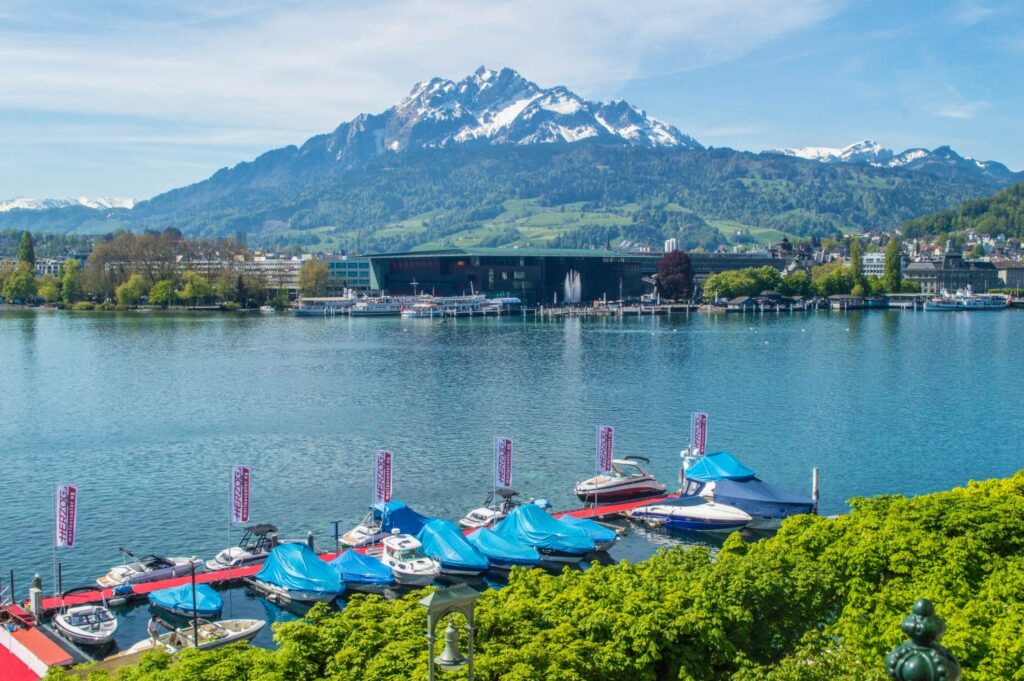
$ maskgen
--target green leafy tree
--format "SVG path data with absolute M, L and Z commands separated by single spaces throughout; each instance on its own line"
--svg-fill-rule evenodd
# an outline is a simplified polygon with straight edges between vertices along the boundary
M 812 276 L 815 290 L 819 295 L 826 296 L 850 293 L 855 285 L 852 272 L 839 261 L 814 267 L 812 271 Z
M 201 275 L 197 272 L 189 270 L 183 273 L 182 278 L 183 288 L 176 293 L 177 297 L 182 300 L 194 306 L 199 304 L 213 295 L 213 290 L 208 281 Z
M 30 231 L 23 231 L 18 253 L 18 263 L 26 263 L 34 267 L 35 263 L 35 255 L 33 241 Z
M 778 286 L 778 291 L 782 294 L 788 296 L 799 296 L 804 297 L 809 296 L 812 290 L 811 279 L 807 272 L 803 270 L 798 270 L 786 277 L 782 278 Z
M 19 262 L 5 279 L 1 295 L 9 302 L 18 303 L 25 303 L 32 302 L 36 292 L 36 279 L 31 265 L 27 262 Z
M 63 265 L 61 271 L 61 291 L 62 299 L 67 303 L 73 303 L 82 299 L 83 295 L 83 286 L 81 269 L 78 261 L 73 259 L 67 259 Z
M 694 273 L 690 257 L 685 251 L 675 250 L 664 255 L 656 265 L 657 276 L 656 281 L 659 294 L 669 300 L 689 299 L 693 297 L 694 284 Z
M 174 302 L 174 292 L 172 280 L 167 279 L 161 279 L 154 283 L 150 289 L 148 295 L 149 304 L 166 307 Z
M 986 254 L 983 245 L 980 243 L 975 243 L 971 248 L 967 255 L 967 258 L 972 259 L 977 259 L 984 258 Z
M 314 258 L 304 262 L 299 271 L 298 280 L 299 286 L 305 296 L 322 296 L 327 290 L 329 282 L 329 275 L 328 266 L 323 262 Z
M 141 274 L 134 274 L 129 277 L 127 281 L 117 287 L 115 294 L 118 305 L 130 307 L 137 305 L 142 296 L 146 293 L 145 283 Z
M 59 301 L 61 296 L 60 287 L 60 282 L 53 276 L 48 274 L 41 277 L 37 278 L 36 287 L 37 288 L 36 295 L 41 298 L 47 303 L 53 303 Z
M 859 286 L 862 291 L 867 288 L 866 281 L 863 270 L 863 248 L 860 239 L 855 237 L 851 241 L 849 252 L 849 257 L 850 263 L 849 267 L 854 287 Z
M 902 275 L 902 252 L 898 240 L 894 237 L 887 243 L 884 255 L 883 270 L 883 278 L 887 291 L 893 293 L 897 293 L 901 291 Z

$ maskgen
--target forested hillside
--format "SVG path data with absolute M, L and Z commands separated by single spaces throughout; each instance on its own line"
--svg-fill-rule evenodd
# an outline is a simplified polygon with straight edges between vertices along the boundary
M 988 197 L 966 201 L 956 208 L 908 221 L 903 227 L 904 234 L 909 237 L 947 232 L 972 230 L 982 234 L 994 235 L 1003 234 L 1009 237 L 1024 238 L 1024 184 L 1017 184 Z

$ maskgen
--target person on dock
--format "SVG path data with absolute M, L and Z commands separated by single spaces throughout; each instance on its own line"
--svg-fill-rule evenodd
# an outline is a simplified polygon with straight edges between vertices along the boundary
M 160 627 L 165 625 L 159 620 L 158 615 L 154 613 L 147 624 L 147 631 L 155 647 L 159 632 Z

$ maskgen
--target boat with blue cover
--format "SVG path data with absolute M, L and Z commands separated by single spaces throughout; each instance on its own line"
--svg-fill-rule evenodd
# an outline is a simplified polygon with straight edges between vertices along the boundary
M 700 497 L 737 508 L 749 514 L 752 519 L 748 525 L 750 529 L 767 530 L 778 529 L 784 519 L 793 515 L 815 513 L 816 507 L 813 498 L 792 493 L 760 480 L 752 470 L 744 465 L 729 452 L 715 452 L 700 456 L 684 449 L 681 496 Z
M 338 572 L 347 589 L 371 593 L 381 593 L 395 582 L 395 577 L 391 569 L 376 558 L 353 550 L 346 550 L 328 563 Z
M 321 559 L 308 545 L 299 543 L 278 545 L 269 554 L 262 567 L 252 580 L 255 587 L 272 595 L 275 599 L 285 602 L 295 601 L 304 602 L 328 602 L 333 600 L 343 592 L 345 587 L 337 570 Z
M 216 590 L 205 584 L 200 584 L 195 587 L 195 596 L 193 601 L 193 587 L 189 582 L 181 586 L 158 590 L 150 593 L 148 599 L 151 605 L 169 612 L 186 617 L 196 617 L 210 618 L 219 616 L 223 607 L 223 600 Z M 193 602 L 196 606 L 193 612 Z
M 708 500 L 702 497 L 682 496 L 663 500 L 654 504 L 638 507 L 625 512 L 628 518 L 672 530 L 693 532 L 730 533 L 744 528 L 752 519 L 748 513 L 732 506 Z
M 593 520 L 584 518 L 579 518 L 566 514 L 559 518 L 560 521 L 569 525 L 582 529 L 595 544 L 596 551 L 606 551 L 612 547 L 619 539 L 619 534 L 612 529 Z
M 535 549 L 520 543 L 510 541 L 499 535 L 489 528 L 482 527 L 466 536 L 467 541 L 473 545 L 480 553 L 487 557 L 492 569 L 503 570 L 509 570 L 514 566 L 535 567 L 541 563 L 541 554 Z
M 455 523 L 441 519 L 433 519 L 424 525 L 417 536 L 423 553 L 440 564 L 442 574 L 457 576 L 478 576 L 489 568 L 489 559 L 469 542 Z
M 418 513 L 401 501 L 394 501 L 375 504 L 370 507 L 369 512 L 361 523 L 341 537 L 341 543 L 348 547 L 355 548 L 379 543 L 385 538 L 389 536 L 396 530 L 402 534 L 416 535 L 431 518 Z
M 534 504 L 526 504 L 515 509 L 495 527 L 495 533 L 508 541 L 533 547 L 541 554 L 542 560 L 569 563 L 577 562 L 589 553 L 595 550 L 595 543 L 583 529 L 561 522 Z

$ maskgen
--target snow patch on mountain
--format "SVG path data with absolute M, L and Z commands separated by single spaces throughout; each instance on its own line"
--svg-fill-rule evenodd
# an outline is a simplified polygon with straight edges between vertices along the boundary
M 94 199 L 82 196 L 77 198 L 51 199 L 37 199 L 25 197 L 17 197 L 7 200 L 0 200 L 0 212 L 7 212 L 13 210 L 23 210 L 38 211 L 75 206 L 81 206 L 94 209 L 102 209 L 123 208 L 130 209 L 136 204 L 133 198 L 121 198 L 99 197 Z

